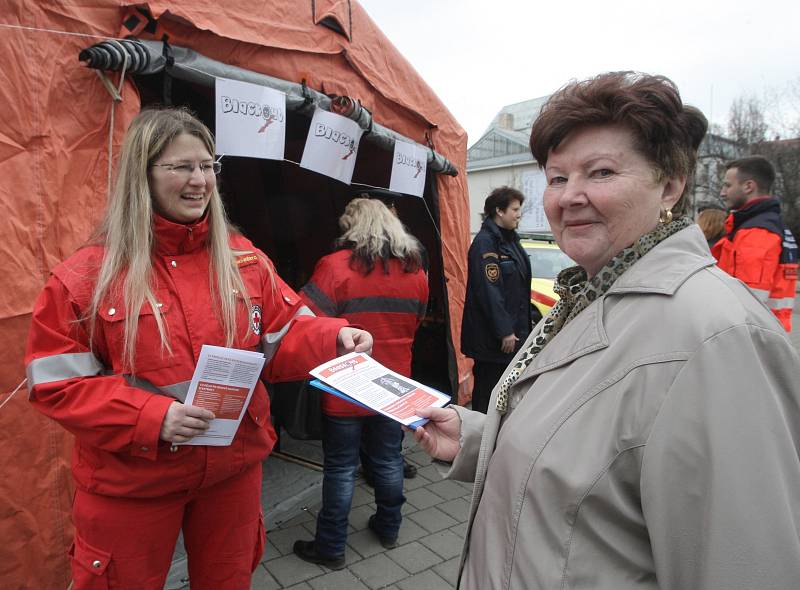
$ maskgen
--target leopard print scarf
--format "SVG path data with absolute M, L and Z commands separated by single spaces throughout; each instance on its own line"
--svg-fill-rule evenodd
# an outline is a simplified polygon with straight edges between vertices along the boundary
M 654 230 L 642 236 L 632 245 L 624 249 L 615 256 L 590 280 L 582 267 L 574 266 L 562 270 L 556 278 L 554 289 L 560 298 L 543 321 L 543 325 L 505 379 L 499 389 L 496 404 L 497 411 L 502 414 L 507 413 L 510 388 L 538 354 L 556 335 L 563 327 L 594 301 L 606 293 L 618 278 L 643 256 L 664 239 L 691 225 L 693 221 L 687 217 L 681 217 L 669 223 L 661 224 Z

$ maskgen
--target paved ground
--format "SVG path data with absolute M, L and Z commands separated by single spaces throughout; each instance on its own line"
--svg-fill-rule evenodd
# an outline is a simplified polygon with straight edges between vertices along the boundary
M 298 514 L 268 532 L 264 559 L 254 576 L 252 588 L 259 590 L 290 588 L 294 590 L 363 590 L 381 588 L 412 590 L 453 589 L 466 522 L 472 485 L 441 479 L 427 455 L 412 448 L 406 448 L 406 458 L 419 469 L 417 477 L 405 480 L 405 494 L 407 501 L 403 508 L 404 519 L 399 536 L 399 547 L 385 551 L 367 526 L 367 520 L 375 509 L 372 491 L 362 480 L 358 479 L 351 511 L 345 569 L 336 571 L 304 562 L 292 554 L 292 545 L 296 539 L 313 540 L 318 503 L 297 509 Z
M 310 499 L 307 506 L 299 505 L 289 506 L 281 512 L 287 520 L 275 523 L 273 517 L 263 560 L 256 572 L 252 586 L 253 590 L 361 590 L 381 588 L 411 590 L 453 589 L 465 527 L 472 485 L 441 480 L 427 456 L 413 447 L 406 438 L 406 457 L 419 468 L 418 477 L 405 481 L 404 521 L 399 536 L 400 546 L 391 550 L 384 550 L 367 527 L 367 520 L 374 511 L 372 490 L 360 480 L 357 484 L 350 519 L 346 568 L 338 571 L 306 563 L 292 554 L 292 545 L 296 539 L 312 539 L 318 508 L 320 474 L 298 466 L 291 469 L 304 471 L 305 497 Z M 798 296 L 793 322 L 792 343 L 800 351 L 800 296 Z M 273 477 L 288 477 L 282 473 Z M 270 459 L 268 463 L 282 460 Z

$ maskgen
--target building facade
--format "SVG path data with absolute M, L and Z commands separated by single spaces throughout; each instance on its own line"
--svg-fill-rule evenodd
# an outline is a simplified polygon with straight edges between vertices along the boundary
M 530 153 L 529 140 L 532 125 L 548 97 L 546 96 L 505 106 L 498 112 L 483 135 L 468 149 L 467 162 L 467 176 L 470 198 L 470 230 L 473 235 L 480 229 L 484 199 L 493 189 L 505 185 L 521 190 L 526 196 L 520 228 L 521 233 L 544 232 L 550 231 L 543 211 L 542 198 L 546 182 L 543 171 Z M 715 133 L 709 133 L 700 145 L 698 156 L 698 162 L 692 190 L 695 211 L 710 207 L 725 208 L 719 195 L 726 162 L 746 155 L 746 150 L 734 141 Z

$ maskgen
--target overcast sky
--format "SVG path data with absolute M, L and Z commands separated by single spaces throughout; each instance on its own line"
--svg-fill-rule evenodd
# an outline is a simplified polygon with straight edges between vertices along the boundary
M 788 81 L 800 79 L 800 0 L 660 0 L 594 0 L 358 0 L 372 18 L 421 75 L 468 132 L 470 145 L 480 137 L 500 107 L 551 93 L 572 78 L 583 78 L 608 70 L 631 69 L 666 75 L 676 82 L 685 102 L 699 107 L 714 122 L 725 125 L 731 101 L 746 92 L 761 97 L 765 88 L 783 89 Z

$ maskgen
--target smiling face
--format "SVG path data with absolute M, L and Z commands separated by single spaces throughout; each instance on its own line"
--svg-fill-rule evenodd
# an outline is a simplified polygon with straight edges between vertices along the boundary
M 556 241 L 565 253 L 586 269 L 591 278 L 614 256 L 637 239 L 657 226 L 661 209 L 670 209 L 682 194 L 686 179 L 668 178 L 657 182 L 654 166 L 634 148 L 634 137 L 626 127 L 615 125 L 604 125 L 577 129 L 568 135 L 555 150 L 550 151 L 546 165 L 547 187 L 544 194 L 544 208 Z
M 205 172 L 200 168 L 202 164 L 209 165 L 213 163 L 213 158 L 202 141 L 196 136 L 184 133 L 177 136 L 163 151 L 150 168 L 150 187 L 154 210 L 163 217 L 173 222 L 188 224 L 196 221 L 203 216 L 217 182 L 212 170 Z M 163 164 L 180 167 L 171 170 Z M 185 170 L 181 169 L 180 165 L 187 165 Z

